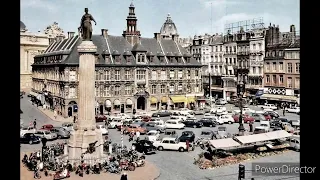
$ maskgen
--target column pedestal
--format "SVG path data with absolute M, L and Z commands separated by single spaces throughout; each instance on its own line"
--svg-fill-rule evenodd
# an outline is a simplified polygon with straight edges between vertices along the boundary
M 84 159 L 86 163 L 94 162 L 95 159 L 99 159 L 103 157 L 103 138 L 100 129 L 96 129 L 95 114 L 95 104 L 96 106 L 95 97 L 95 55 L 97 48 L 92 41 L 84 41 L 78 46 L 79 58 L 79 84 L 78 88 L 79 92 L 78 95 L 79 103 L 78 118 L 77 122 L 74 126 L 75 130 L 71 132 L 71 134 L 68 145 L 68 156 L 70 162 L 79 161 L 81 160 L 81 155 L 84 154 Z M 91 153 L 87 153 L 87 149 L 90 143 L 95 143 L 95 152 Z

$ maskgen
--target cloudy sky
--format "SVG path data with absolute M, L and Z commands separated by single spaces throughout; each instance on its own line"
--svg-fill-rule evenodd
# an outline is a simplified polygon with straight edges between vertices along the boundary
M 279 24 L 281 31 L 288 31 L 291 24 L 295 24 L 298 31 L 300 28 L 300 7 L 299 0 L 204 0 L 133 0 L 136 10 L 136 15 L 138 19 L 138 27 L 143 37 L 153 37 L 153 33 L 159 31 L 166 18 L 167 14 L 170 13 L 172 18 L 176 25 L 180 36 L 185 37 L 192 36 L 196 34 L 213 33 L 219 33 L 224 31 L 224 25 L 230 23 L 258 18 L 262 17 L 266 27 L 270 22 L 273 24 Z M 97 26 L 94 27 L 94 33 L 100 33 L 100 29 L 104 28 L 109 29 L 110 34 L 115 35 L 121 35 L 126 25 L 125 19 L 128 14 L 128 10 L 131 0 L 21 0 L 21 19 L 26 25 L 29 30 L 35 32 L 41 30 L 54 22 L 58 22 L 60 26 L 65 32 L 70 31 L 77 31 L 85 7 L 89 7 L 89 12 L 93 15 L 97 22 Z

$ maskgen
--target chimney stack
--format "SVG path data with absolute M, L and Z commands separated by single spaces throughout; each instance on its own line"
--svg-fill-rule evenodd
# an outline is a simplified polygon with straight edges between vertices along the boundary
M 101 35 L 105 38 L 109 37 L 108 36 L 108 29 L 101 29 Z
M 70 38 L 74 37 L 75 32 L 68 32 L 68 38 Z
M 156 40 L 160 40 L 161 38 L 160 33 L 154 33 L 154 37 Z

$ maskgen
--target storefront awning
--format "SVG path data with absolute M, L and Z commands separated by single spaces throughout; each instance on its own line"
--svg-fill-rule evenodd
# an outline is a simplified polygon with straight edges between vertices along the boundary
M 188 104 L 189 103 L 194 103 L 195 101 L 195 97 L 187 97 Z
M 156 104 L 158 102 L 157 98 L 154 97 L 150 97 L 150 103 L 152 104 Z
M 131 99 L 127 99 L 126 101 L 126 105 L 132 105 L 133 103 Z
M 112 104 L 110 100 L 106 100 L 105 103 L 106 108 L 107 107 L 111 107 L 111 103 Z
M 260 96 L 260 99 L 272 100 L 281 101 L 296 102 L 297 102 L 297 100 L 298 98 L 294 96 L 279 95 L 271 94 L 262 94 L 264 95 Z
M 167 97 L 163 96 L 161 99 L 162 104 L 163 103 L 167 103 L 168 99 Z
M 185 96 L 172 96 L 170 97 L 173 103 L 185 103 L 187 100 Z
M 115 100 L 114 103 L 115 106 L 117 106 L 121 104 L 119 100 Z

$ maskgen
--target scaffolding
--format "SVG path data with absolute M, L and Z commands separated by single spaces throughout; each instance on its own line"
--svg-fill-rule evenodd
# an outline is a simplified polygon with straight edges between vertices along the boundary
M 232 34 L 239 33 L 242 28 L 245 32 L 247 32 L 253 30 L 259 29 L 263 29 L 264 27 L 263 17 L 258 17 L 260 18 L 255 18 L 250 20 L 246 20 L 232 23 L 225 24 L 224 31 L 225 34 Z

